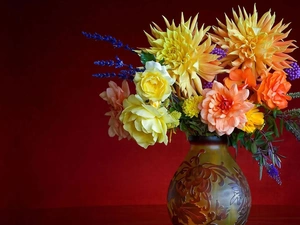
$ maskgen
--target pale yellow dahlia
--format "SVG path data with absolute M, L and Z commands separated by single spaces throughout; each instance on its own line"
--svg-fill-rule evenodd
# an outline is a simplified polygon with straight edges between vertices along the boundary
M 159 26 L 154 23 L 154 27 L 150 25 L 152 36 L 145 32 L 151 47 L 149 48 L 139 48 L 142 50 L 136 51 L 140 54 L 142 51 L 150 53 L 154 55 L 157 61 L 163 61 L 163 62 L 172 78 L 176 80 L 175 84 L 173 85 L 174 89 L 180 97 L 189 97 L 193 95 L 199 95 L 202 90 L 202 85 L 200 77 L 209 82 L 213 81 L 217 74 L 224 72 L 223 68 L 219 66 L 220 62 L 216 59 L 220 56 L 209 53 L 214 49 L 215 45 L 212 45 L 211 38 L 207 35 L 207 31 L 211 28 L 202 26 L 199 30 L 197 23 L 198 14 L 191 23 L 191 18 L 185 23 L 183 13 L 181 19 L 181 23 L 176 27 L 173 20 L 172 24 L 164 17 L 167 29 L 164 32 Z
M 252 71 L 255 72 L 256 77 L 260 76 L 262 72 L 267 69 L 280 70 L 291 67 L 289 65 L 291 62 L 296 60 L 289 55 L 293 51 L 298 47 L 294 44 L 295 40 L 291 40 L 283 41 L 287 38 L 290 31 L 283 32 L 288 26 L 290 24 L 283 24 L 282 20 L 274 26 L 275 20 L 275 12 L 272 16 L 270 10 L 267 12 L 258 20 L 258 14 L 256 9 L 256 5 L 254 5 L 253 15 L 248 14 L 243 7 L 243 12 L 239 7 L 239 16 L 233 9 L 233 19 L 229 19 L 226 14 L 226 25 L 218 20 L 219 27 L 213 26 L 214 34 L 210 34 L 213 42 L 219 45 L 223 50 L 227 51 L 227 56 L 222 59 L 223 63 L 223 66 L 229 65 L 238 68 L 243 69 L 246 67 L 252 68 Z

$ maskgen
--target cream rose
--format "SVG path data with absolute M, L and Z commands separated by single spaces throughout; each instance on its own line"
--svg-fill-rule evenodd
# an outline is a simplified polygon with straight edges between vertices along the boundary
M 131 137 L 142 147 L 146 149 L 149 145 L 153 145 L 157 142 L 167 144 L 168 142 L 167 129 L 167 124 L 176 122 L 170 114 L 169 116 L 167 109 L 164 107 L 156 108 L 150 105 L 147 105 L 140 96 L 136 94 L 137 95 L 130 95 L 123 103 L 124 109 L 120 115 L 120 119 L 123 124 L 123 128 L 130 133 Z
M 171 77 L 167 71 L 165 66 L 163 66 L 159 63 L 152 61 L 147 61 L 145 67 L 145 71 L 136 73 L 134 78 L 134 82 L 136 86 L 136 92 L 141 96 L 143 100 L 149 100 L 153 102 L 158 102 L 163 101 L 168 98 L 172 91 L 171 86 L 174 84 L 175 80 Z

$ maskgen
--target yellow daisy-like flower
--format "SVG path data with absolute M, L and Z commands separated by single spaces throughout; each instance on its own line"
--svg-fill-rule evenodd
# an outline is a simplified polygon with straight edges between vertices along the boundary
M 296 60 L 288 54 L 294 51 L 297 47 L 293 42 L 296 40 L 291 40 L 283 41 L 288 35 L 290 31 L 284 33 L 283 31 L 287 28 L 289 24 L 283 24 L 282 20 L 274 26 L 275 20 L 275 12 L 272 16 L 270 10 L 267 12 L 258 20 L 258 15 L 255 4 L 254 7 L 253 15 L 247 13 L 243 7 L 243 12 L 239 7 L 239 17 L 233 9 L 233 20 L 228 18 L 226 14 L 226 25 L 218 20 L 219 27 L 213 26 L 214 34 L 210 34 L 213 42 L 217 44 L 227 52 L 227 56 L 222 59 L 223 63 L 223 66 L 229 65 L 241 69 L 247 67 L 251 68 L 257 78 L 263 73 L 261 72 L 271 68 L 274 70 L 282 70 L 289 67 L 290 62 Z
M 145 32 L 151 47 L 149 48 L 141 48 L 137 51 L 140 55 L 142 51 L 150 53 L 154 55 L 157 61 L 163 61 L 166 66 L 169 73 L 176 81 L 176 82 L 173 86 L 179 97 L 189 97 L 193 95 L 199 95 L 202 90 L 202 85 L 200 77 L 209 82 L 212 82 L 217 74 L 224 72 L 223 67 L 219 66 L 220 62 L 216 59 L 220 56 L 209 53 L 214 49 L 215 45 L 212 44 L 211 39 L 207 34 L 207 31 L 211 28 L 202 26 L 199 30 L 197 23 L 198 14 L 191 23 L 191 18 L 185 23 L 183 13 L 181 19 L 181 23 L 176 27 L 173 20 L 172 24 L 164 17 L 167 29 L 165 32 L 159 26 L 154 23 L 154 27 L 150 25 L 152 36 Z
M 201 96 L 193 96 L 189 98 L 184 100 L 182 107 L 184 113 L 191 118 L 195 116 L 196 118 L 199 114 L 200 110 L 198 107 L 199 103 L 202 101 L 203 97 Z
M 245 125 L 242 130 L 248 133 L 253 133 L 256 129 L 260 129 L 263 127 L 264 123 L 264 115 L 263 113 L 259 111 L 259 110 L 256 106 L 254 107 L 246 113 L 247 121 Z

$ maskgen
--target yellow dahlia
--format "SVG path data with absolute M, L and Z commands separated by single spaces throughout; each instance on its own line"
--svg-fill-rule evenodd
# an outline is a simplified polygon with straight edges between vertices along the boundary
M 253 133 L 256 129 L 260 129 L 263 127 L 264 123 L 264 115 L 262 111 L 261 113 L 257 107 L 258 106 L 255 106 L 247 112 L 246 113 L 247 121 L 245 125 L 242 129 L 244 131 L 248 133 Z
M 239 16 L 233 9 L 233 19 L 229 19 L 226 14 L 226 25 L 218 20 L 219 27 L 213 25 L 214 34 L 210 34 L 213 42 L 219 45 L 223 50 L 227 51 L 227 56 L 222 59 L 223 63 L 223 66 L 229 65 L 238 68 L 243 69 L 246 67 L 250 67 L 257 77 L 261 75 L 262 71 L 269 69 L 278 70 L 282 70 L 289 67 L 290 62 L 296 60 L 288 54 L 294 51 L 297 47 L 293 42 L 296 40 L 290 40 L 284 41 L 284 39 L 288 37 L 290 30 L 287 32 L 282 32 L 287 28 L 289 24 L 283 24 L 282 20 L 274 26 L 275 20 L 275 12 L 272 16 L 270 10 L 267 12 L 258 20 L 258 14 L 256 9 L 256 5 L 254 5 L 254 10 L 252 15 L 247 13 L 243 7 L 243 12 L 239 7 Z
M 218 73 L 224 72 L 224 69 L 220 66 L 220 62 L 217 60 L 218 55 L 209 53 L 214 49 L 215 45 L 212 45 L 211 38 L 206 34 L 210 27 L 204 28 L 204 24 L 199 30 L 197 23 L 198 14 L 191 22 L 191 18 L 185 23 L 183 13 L 181 16 L 181 23 L 176 27 L 173 20 L 172 24 L 164 17 L 167 29 L 164 32 L 159 26 L 154 23 L 154 27 L 150 25 L 152 36 L 145 31 L 148 41 L 151 46 L 150 48 L 142 48 L 136 52 L 140 54 L 143 51 L 154 55 L 157 61 L 163 61 L 166 66 L 168 71 L 172 78 L 176 80 L 173 91 L 176 91 L 179 97 L 189 97 L 193 95 L 199 95 L 202 90 L 201 78 L 209 82 L 212 82 Z
M 190 98 L 188 98 L 184 100 L 182 107 L 183 111 L 187 116 L 191 118 L 193 117 L 197 117 L 199 115 L 200 109 L 199 110 L 198 106 L 201 102 L 203 98 L 203 96 L 193 96 Z

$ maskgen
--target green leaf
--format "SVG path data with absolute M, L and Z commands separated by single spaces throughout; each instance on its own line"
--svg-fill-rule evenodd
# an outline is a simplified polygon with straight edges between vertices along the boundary
M 244 132 L 239 132 L 237 136 L 237 140 L 239 141 L 240 140 L 244 140 L 245 134 Z
M 267 122 L 269 126 L 270 127 L 274 126 L 275 121 L 273 117 L 269 116 L 267 118 Z
M 251 145 L 251 152 L 254 154 L 258 153 L 257 152 L 257 146 L 255 142 L 254 141 Z
M 277 126 L 275 122 L 274 125 L 275 123 L 274 128 L 274 132 L 276 137 L 277 137 L 281 136 L 279 135 L 279 131 Z
M 262 133 L 258 130 L 256 130 L 255 135 L 255 140 L 257 140 L 262 138 Z
M 158 62 L 162 65 L 164 64 L 164 59 L 163 59 Z
M 264 139 L 260 138 L 261 139 L 256 139 L 255 142 L 257 146 L 260 146 L 265 144 L 266 142 Z
M 248 142 L 245 142 L 244 146 L 246 149 L 251 151 L 252 142 L 250 141 L 246 141 Z
M 268 137 L 273 135 L 274 133 L 274 131 L 269 131 L 265 133 L 266 134 L 264 135 Z
M 237 140 L 235 139 L 231 139 L 231 144 L 234 148 L 238 148 L 237 144 Z
M 284 122 L 284 121 L 282 118 L 280 121 L 280 134 L 283 134 Z
M 142 51 L 140 58 L 142 63 L 145 65 L 147 61 L 156 61 L 156 59 L 154 55 L 150 53 L 144 52 Z
M 275 118 L 277 117 L 277 114 L 280 114 L 281 111 L 280 110 L 276 110 L 276 109 L 272 111 L 274 119 Z

